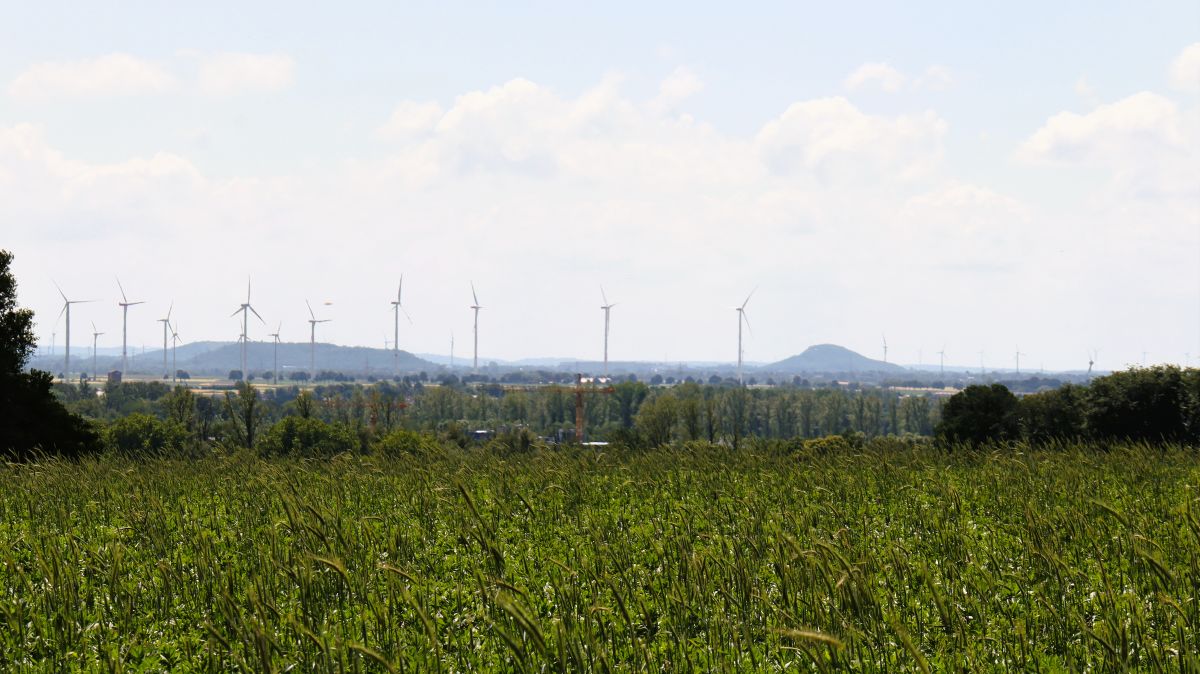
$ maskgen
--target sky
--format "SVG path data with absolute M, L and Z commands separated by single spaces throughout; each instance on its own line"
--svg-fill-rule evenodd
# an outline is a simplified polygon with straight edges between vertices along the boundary
M 382 348 L 394 329 L 390 302 L 404 277 L 400 348 L 417 353 L 471 355 L 473 281 L 480 301 L 480 358 L 601 358 L 603 334 L 601 287 L 613 303 L 610 354 L 612 360 L 735 361 L 739 305 L 750 295 L 744 357 L 753 363 L 780 360 L 816 343 L 837 343 L 878 359 L 886 338 L 891 362 L 976 364 L 1028 368 L 1085 369 L 1090 350 L 1103 370 L 1141 362 L 1200 363 L 1200 3 L 1187 2 L 835 3 L 651 3 L 349 2 L 65 3 L 0 2 L 0 246 L 13 251 L 21 304 L 35 309 L 39 340 L 63 342 L 58 284 L 71 299 L 96 300 L 72 308 L 72 346 L 89 346 L 94 321 L 102 347 L 121 343 L 118 275 L 130 299 L 129 343 L 154 348 L 169 306 L 183 341 L 236 340 L 247 283 L 265 324 L 251 321 L 250 339 L 308 340 L 306 298 L 319 316 L 318 340 Z

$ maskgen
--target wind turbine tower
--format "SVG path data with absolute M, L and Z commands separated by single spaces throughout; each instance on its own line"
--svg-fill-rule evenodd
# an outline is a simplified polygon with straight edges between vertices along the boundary
M 64 369 L 63 373 L 65 382 L 70 382 L 70 308 L 72 304 L 91 302 L 87 300 L 82 301 L 78 300 L 73 301 L 68 299 L 61 289 L 56 285 L 64 301 L 63 309 L 60 313 L 61 318 L 65 312 L 66 326 L 66 335 L 65 354 Z
M 169 307 L 168 313 L 164 319 L 157 319 L 157 321 L 163 323 L 163 360 L 164 380 L 168 375 L 167 364 L 168 331 L 170 323 L 170 317 L 173 310 L 173 301 Z
M 741 306 L 737 307 L 738 317 L 738 343 L 737 366 L 738 379 L 739 385 L 743 385 L 743 342 L 742 327 L 744 322 L 748 329 L 750 325 L 745 309 L 755 291 L 752 291 L 747 297 Z
M 1087 376 L 1090 380 L 1095 360 L 1098 355 L 1098 351 L 1091 349 L 1088 354 L 1088 365 Z
M 247 297 L 246 302 L 241 304 L 239 309 L 234 312 L 230 315 L 235 317 L 238 313 L 242 313 L 241 354 L 241 363 L 242 381 L 249 381 L 247 369 L 248 320 L 248 314 L 253 313 L 265 326 L 265 322 L 262 318 L 252 306 L 250 302 L 250 281 L 248 278 L 247 291 Z
M 306 305 L 310 314 L 310 318 L 308 322 L 310 323 L 310 375 L 315 380 L 316 373 L 315 366 L 315 326 L 319 323 L 330 322 L 331 319 L 316 319 L 310 303 L 306 300 Z
M 273 382 L 276 386 L 278 383 L 278 360 L 277 356 L 278 346 L 280 342 L 280 336 L 281 322 L 280 322 L 275 333 L 270 333 L 269 336 L 273 338 Z
M 940 377 L 944 378 L 944 365 L 945 345 L 943 345 L 942 349 L 937 352 L 939 356 L 939 369 Z
M 98 336 L 105 334 L 97 331 L 94 322 L 92 322 L 93 330 L 93 364 L 92 375 L 95 379 L 97 372 L 97 346 Z
M 171 360 L 172 364 L 171 373 L 172 382 L 176 383 L 178 374 L 176 356 L 177 343 L 180 341 L 176 323 L 171 326 L 171 352 L 172 350 Z
M 399 374 L 399 360 L 398 337 L 399 316 L 402 311 L 410 323 L 412 322 L 411 318 L 402 307 L 402 293 L 403 275 L 401 275 L 398 287 L 396 299 L 389 303 L 392 305 L 394 314 L 394 333 L 392 346 L 393 350 L 394 372 Z
M 129 302 L 118 277 L 117 282 L 122 295 L 122 301 L 118 303 L 122 308 L 123 312 L 122 329 L 122 367 L 121 372 L 123 376 L 127 369 L 127 319 L 129 307 L 145 303 L 142 301 Z
M 602 286 L 601 289 L 603 303 L 600 308 L 604 311 L 604 350 L 603 354 L 604 362 L 604 374 L 607 378 L 609 372 L 608 363 L 608 344 L 610 324 L 610 309 L 617 305 L 608 301 L 606 295 Z
M 1023 353 L 1019 351 L 1019 345 L 1015 352 L 1015 373 L 1018 377 L 1020 374 L 1020 357 L 1023 355 L 1029 355 Z
M 471 281 L 471 286 L 474 304 L 470 307 L 474 312 L 474 345 L 473 368 L 477 373 L 478 369 L 478 321 L 479 311 L 483 308 L 479 303 L 476 291 Z
M 888 361 L 888 346 L 886 338 L 886 334 L 882 334 L 883 363 L 884 361 L 885 365 Z

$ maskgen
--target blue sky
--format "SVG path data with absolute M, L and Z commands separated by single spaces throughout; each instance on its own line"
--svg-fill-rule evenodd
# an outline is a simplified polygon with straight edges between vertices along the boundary
M 968 3 L 757 4 L 746 7 L 696 3 L 478 3 L 345 3 L 337 9 L 288 3 L 217 3 L 9 4 L 0 32 L 0 229 L 16 256 L 23 301 L 39 312 L 39 333 L 51 333 L 58 309 L 52 280 L 103 301 L 73 313 L 115 335 L 113 262 L 154 307 L 175 301 L 188 339 L 227 339 L 236 334 L 227 316 L 250 274 L 268 320 L 284 322 L 284 339 L 302 340 L 305 297 L 331 300 L 327 340 L 382 346 L 389 290 L 403 271 L 414 323 L 403 330 L 403 348 L 445 352 L 450 332 L 469 334 L 468 280 L 475 279 L 485 305 L 482 356 L 595 356 L 602 317 L 592 301 L 602 282 L 614 297 L 613 355 L 622 359 L 734 359 L 737 303 L 757 285 L 747 359 L 769 362 L 827 340 L 877 356 L 884 331 L 894 359 L 909 363 L 942 347 L 960 362 L 1008 366 L 1017 345 L 1046 368 L 1081 367 L 1089 348 L 1100 348 L 1104 366 L 1200 357 L 1200 7 L 1193 3 L 1006 3 L 1001 9 Z M 154 344 L 157 326 L 149 315 L 131 329 L 131 341 Z

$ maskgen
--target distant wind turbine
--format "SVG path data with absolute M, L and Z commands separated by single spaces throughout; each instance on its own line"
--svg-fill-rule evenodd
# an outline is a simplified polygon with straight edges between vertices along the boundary
M 452 330 L 450 338 L 450 368 L 453 369 L 454 367 L 454 334 Z
M 235 317 L 238 313 L 242 313 L 241 354 L 241 369 L 243 382 L 249 380 L 247 369 L 248 322 L 248 314 L 253 313 L 265 326 L 265 321 L 252 306 L 250 302 L 250 281 L 248 278 L 247 289 L 247 295 L 246 302 L 241 304 L 239 309 L 234 312 L 230 315 Z
M 281 322 L 280 322 L 275 333 L 271 333 L 267 336 L 273 337 L 273 382 L 276 386 L 278 383 L 278 360 L 277 356 L 278 346 L 280 342 L 280 338 Z
M 1015 372 L 1018 377 L 1020 374 L 1020 357 L 1023 355 L 1029 355 L 1021 353 L 1018 345 L 1015 352 Z
M 886 334 L 882 334 L 883 363 L 884 361 L 885 365 L 888 361 L 888 346 L 886 338 Z
M 173 310 L 173 301 L 169 307 L 168 313 L 165 318 L 157 319 L 157 322 L 163 323 L 163 362 L 164 378 L 168 377 L 167 366 L 168 329 L 169 327 L 171 314 Z
M 93 364 L 92 375 L 95 379 L 97 371 L 97 346 L 98 336 L 102 335 L 105 333 L 97 331 L 94 321 L 92 322 L 93 332 Z
M 603 303 L 600 308 L 604 311 L 604 350 L 603 354 L 604 360 L 604 373 L 607 378 L 609 372 L 608 363 L 608 346 L 610 322 L 610 310 L 617 305 L 608 301 L 606 295 L 602 286 L 601 289 Z
M 306 300 L 306 304 L 310 314 L 309 324 L 310 322 L 310 373 L 314 381 L 316 376 L 315 363 L 315 326 L 319 323 L 330 322 L 331 319 L 316 319 L 310 303 Z
M 478 321 L 479 311 L 483 308 L 479 303 L 475 289 L 472 280 L 471 285 L 473 299 L 473 303 L 470 308 L 474 311 L 474 344 L 473 369 L 478 372 Z
M 750 324 L 745 309 L 755 291 L 752 290 L 741 306 L 734 309 L 738 312 L 738 343 L 737 366 L 738 379 L 739 385 L 743 385 L 743 345 L 742 328 L 743 322 L 749 330 Z
M 394 371 L 397 375 L 399 372 L 399 359 L 398 338 L 399 316 L 402 311 L 411 325 L 412 319 L 402 306 L 402 294 L 403 274 L 401 274 L 397 292 L 396 299 L 389 303 L 392 305 L 394 314 L 394 333 L 392 346 L 393 350 Z
M 1088 365 L 1087 376 L 1090 380 L 1092 373 L 1093 367 L 1098 356 L 1098 351 L 1094 349 L 1089 349 L 1088 356 Z
M 944 377 L 944 363 L 945 347 L 945 343 L 940 351 L 937 352 L 939 356 L 939 368 L 940 376 Z
M 64 301 L 64 305 L 60 315 L 61 318 L 65 312 L 66 326 L 66 335 L 65 354 L 64 369 L 63 373 L 65 382 L 70 382 L 70 309 L 72 304 L 85 303 L 93 301 L 91 300 L 69 300 L 60 287 L 55 284 Z
M 122 308 L 123 312 L 122 333 L 122 375 L 124 375 L 127 369 L 127 319 L 129 307 L 145 303 L 141 301 L 130 302 L 128 299 L 118 278 L 117 281 L 122 297 L 122 301 L 118 303 Z
M 180 339 L 176 324 L 171 325 L 171 356 L 172 368 L 171 375 L 173 384 L 177 381 L 178 372 L 177 368 L 176 353 L 178 343 Z

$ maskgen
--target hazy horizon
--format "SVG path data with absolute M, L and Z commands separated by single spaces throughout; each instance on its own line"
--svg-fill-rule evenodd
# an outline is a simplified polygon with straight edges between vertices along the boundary
M 600 7 L 352 4 L 332 10 L 278 3 L 247 6 L 217 1 L 200 7 L 13 5 L 0 29 L 0 246 L 13 252 L 20 304 L 37 311 L 37 337 L 48 347 L 61 308 L 56 281 L 71 298 L 98 301 L 72 307 L 72 354 L 97 325 L 101 347 L 121 346 L 118 274 L 130 299 L 129 344 L 159 348 L 168 304 L 185 342 L 236 339 L 248 277 L 253 283 L 251 339 L 262 340 L 281 322 L 284 341 L 308 341 L 306 298 L 319 315 L 318 341 L 379 348 L 393 336 L 391 301 L 404 274 L 400 347 L 412 353 L 447 354 L 453 332 L 456 360 L 471 357 L 471 281 L 480 294 L 480 358 L 602 357 L 601 284 L 614 307 L 609 350 L 611 361 L 735 361 L 738 305 L 749 295 L 746 361 L 773 363 L 819 343 L 835 343 L 879 360 L 885 333 L 892 363 L 929 363 L 943 346 L 950 361 L 1010 369 L 1019 345 L 1023 369 L 1082 370 L 1094 348 L 1099 370 L 1145 361 L 1195 364 L 1200 346 L 1200 4 L 1011 4 L 1001 9 L 928 4 L 866 8 L 764 4 L 732 16 L 706 6 L 610 3 Z

